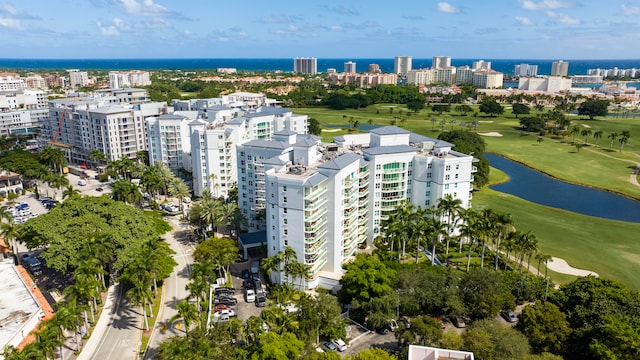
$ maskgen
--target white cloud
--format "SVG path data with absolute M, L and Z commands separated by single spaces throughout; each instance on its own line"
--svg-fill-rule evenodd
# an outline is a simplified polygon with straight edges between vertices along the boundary
M 636 5 L 632 5 L 622 4 L 621 7 L 624 14 L 625 15 L 640 15 L 640 6 Z
M 437 7 L 438 11 L 446 13 L 459 13 L 460 11 L 459 9 L 450 4 L 446 2 L 439 2 L 437 5 Z
M 3 12 L 7 13 L 11 15 L 16 15 L 17 13 L 17 11 L 11 4 L 7 3 L 0 3 L 0 11 Z
M 23 28 L 19 20 L 8 18 L 0 18 L 0 28 L 4 27 L 5 28 L 9 28 L 18 30 L 22 30 Z
M 578 25 L 582 22 L 578 19 L 564 14 L 560 14 L 552 11 L 546 11 L 547 16 L 557 19 L 559 23 L 566 25 Z
M 193 34 L 194 33 L 190 30 L 188 29 L 184 29 L 186 30 L 183 30 L 183 34 L 187 36 L 189 36 Z
M 128 14 L 140 16 L 164 16 L 169 15 L 169 10 L 165 7 L 161 5 L 154 3 L 153 0 L 143 0 L 139 2 L 135 0 L 118 0 L 118 2 L 124 9 Z
M 569 8 L 575 6 L 570 2 L 566 2 L 555 0 L 544 0 L 537 2 L 530 0 L 520 0 L 521 5 L 523 9 L 530 10 L 552 10 L 564 8 Z
M 522 16 L 516 16 L 515 18 L 521 26 L 522 25 L 529 26 L 534 24 L 528 17 Z
M 99 21 L 95 24 L 99 27 L 100 33 L 104 36 L 119 36 L 120 32 L 119 31 L 115 25 L 103 25 L 101 21 Z

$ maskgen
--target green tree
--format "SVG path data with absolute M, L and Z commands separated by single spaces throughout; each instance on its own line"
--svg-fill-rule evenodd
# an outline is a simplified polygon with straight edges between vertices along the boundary
M 391 285 L 396 274 L 395 270 L 389 268 L 379 260 L 377 256 L 373 256 L 362 254 L 358 254 L 352 262 L 344 266 L 346 271 L 340 281 L 342 288 L 340 292 L 340 296 L 343 303 L 350 303 L 355 299 L 365 302 L 384 294 L 393 292 Z
M 565 342 L 571 334 L 571 329 L 565 315 L 561 312 L 557 306 L 549 302 L 538 302 L 534 305 L 529 305 L 524 308 L 520 316 L 515 328 L 520 331 L 526 336 L 530 343 L 534 352 L 538 353 L 545 352 L 556 354 L 560 354 L 564 346 Z
M 588 99 L 581 104 L 578 108 L 578 115 L 584 115 L 588 116 L 590 120 L 593 120 L 595 116 L 606 116 L 608 112 L 609 100 L 600 100 L 591 98 L 593 99 Z
M 474 319 L 485 319 L 495 317 L 501 309 L 508 309 L 514 307 L 513 298 L 502 286 L 501 277 L 500 273 L 492 270 L 477 268 L 473 268 L 461 278 L 460 286 L 460 292 L 467 309 L 469 309 L 469 315 Z
M 477 188 L 481 188 L 488 183 L 490 168 L 488 160 L 483 155 L 486 148 L 486 145 L 481 136 L 474 132 L 459 130 L 451 130 L 453 131 L 444 132 L 438 135 L 438 139 L 440 139 L 451 143 L 455 145 L 455 150 L 467 154 L 472 154 L 474 158 L 478 159 L 479 161 L 472 164 L 478 169 L 474 175 L 474 186 Z
M 296 338 L 294 334 L 287 332 L 279 335 L 274 332 L 269 332 L 261 334 L 261 340 L 255 352 L 251 356 L 251 360 L 286 360 L 298 358 L 302 352 L 305 344 Z
M 493 320 L 478 320 L 469 329 L 462 334 L 465 349 L 473 352 L 475 357 L 480 360 L 487 360 L 489 359 L 500 360 L 523 359 L 530 351 L 530 346 L 525 336 L 510 327 L 505 326 Z
M 593 133 L 593 136 L 595 140 L 595 144 L 598 145 L 598 140 L 603 137 L 603 132 L 602 130 L 598 130 Z
M 545 121 L 542 119 L 538 117 L 522 117 L 519 122 L 521 127 L 524 131 L 533 132 L 539 132 L 544 129 L 545 125 Z
M 610 144 L 610 148 L 612 148 L 613 144 L 613 143 L 619 136 L 619 134 L 615 132 L 611 133 L 606 137 L 611 140 Z
M 307 124 L 308 122 L 308 133 L 312 134 L 313 135 L 320 135 L 322 130 L 320 124 L 318 120 L 313 118 L 309 118 Z
M 479 111 L 487 114 L 491 116 L 495 116 L 503 113 L 504 111 L 504 107 L 497 102 L 494 98 L 488 97 L 487 97 L 480 102 Z
M 518 118 L 519 115 L 526 115 L 530 113 L 530 109 L 527 105 L 519 103 L 513 103 L 512 106 L 512 113 Z
M 390 354 L 384 350 L 380 348 L 373 348 L 369 349 L 365 349 L 360 351 L 354 355 L 348 355 L 345 359 L 352 360 L 397 360 L 396 356 Z
M 16 225 L 11 219 L 9 222 L 4 222 L 0 223 L 0 234 L 4 240 L 8 242 L 11 246 L 12 251 L 16 257 L 18 265 L 21 263 L 21 257 L 19 251 L 18 244 L 17 240 L 20 234 Z
M 80 190 L 76 189 L 71 185 L 68 185 L 65 189 L 62 194 L 63 199 L 69 198 L 73 197 L 73 198 L 82 196 Z

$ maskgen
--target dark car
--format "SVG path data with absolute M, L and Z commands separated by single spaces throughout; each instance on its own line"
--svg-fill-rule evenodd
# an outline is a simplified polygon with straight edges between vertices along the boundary
M 243 281 L 243 288 L 246 289 L 253 289 L 253 281 L 251 279 L 247 279 Z
M 215 289 L 215 294 L 218 295 L 224 295 L 231 296 L 235 295 L 235 289 L 226 287 L 219 287 Z
M 99 187 L 95 189 L 97 192 L 102 192 L 104 189 L 101 187 Z
M 258 278 L 254 278 L 253 281 L 253 287 L 255 292 L 258 293 L 262 292 L 262 283 L 260 279 Z
M 237 304 L 237 299 L 227 296 L 216 296 L 214 300 L 214 304 L 216 305 L 223 304 L 221 305 L 233 306 Z
M 264 293 L 261 293 L 257 295 L 255 299 L 255 305 L 258 307 L 265 307 L 267 302 L 267 299 Z
M 246 269 L 242 270 L 241 274 L 241 278 L 244 279 L 249 279 L 251 274 L 250 275 L 250 271 L 249 269 Z
M 376 332 L 382 335 L 389 333 L 390 330 L 388 326 L 386 325 L 384 325 L 384 326 L 377 329 L 376 328 Z
M 403 317 L 403 318 L 398 319 L 398 323 L 403 325 L 405 329 L 410 329 L 411 327 L 411 325 L 408 319 Z
M 466 324 L 463 318 L 459 317 L 453 317 L 452 320 L 453 325 L 458 328 L 465 328 L 466 326 Z

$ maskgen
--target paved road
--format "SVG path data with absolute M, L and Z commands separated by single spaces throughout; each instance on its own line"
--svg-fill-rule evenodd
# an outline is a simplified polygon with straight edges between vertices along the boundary
M 152 333 L 148 349 L 144 357 L 146 359 L 153 359 L 155 352 L 162 341 L 167 338 L 177 335 L 184 335 L 183 330 L 177 330 L 170 327 L 164 334 L 160 331 L 160 327 L 165 324 L 177 313 L 175 305 L 188 297 L 189 293 L 186 289 L 186 286 L 189 281 L 188 277 L 191 270 L 190 267 L 193 261 L 192 254 L 195 248 L 195 242 L 189 241 L 189 232 L 187 226 L 180 223 L 178 216 L 165 218 L 174 229 L 165 236 L 166 241 L 176 253 L 173 257 L 178 264 L 174 269 L 174 272 L 165 281 L 162 303 L 160 314 Z
M 127 289 L 121 284 L 117 284 L 111 296 L 113 297 L 113 307 L 110 309 L 105 308 L 103 311 L 107 312 L 108 320 L 107 326 L 98 342 L 93 354 L 88 354 L 87 359 L 93 359 L 97 360 L 108 359 L 136 359 L 138 354 L 140 338 L 143 325 L 142 320 L 141 311 L 139 307 L 130 304 L 125 294 Z

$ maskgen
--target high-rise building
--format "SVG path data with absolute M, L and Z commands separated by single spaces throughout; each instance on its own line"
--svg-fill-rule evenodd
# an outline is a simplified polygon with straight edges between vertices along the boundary
M 347 73 L 357 73 L 356 68 L 356 63 L 351 61 L 349 61 L 344 63 L 344 72 Z
M 476 70 L 472 69 L 468 66 L 459 66 L 461 67 L 457 67 L 456 71 L 455 84 L 459 85 L 468 84 L 472 84 L 473 82 L 473 75 L 475 71 Z
M 368 72 L 371 73 L 380 73 L 381 71 L 379 64 L 369 64 L 368 68 Z
M 475 70 L 491 70 L 491 62 L 489 62 L 482 60 L 477 60 L 479 61 L 474 61 L 472 64 L 472 69 Z
M 551 76 L 566 76 L 568 75 L 568 71 L 569 63 L 561 60 L 552 63 Z
M 522 76 L 526 77 L 533 76 L 537 76 L 538 66 L 539 65 L 533 65 L 522 63 L 524 64 L 519 64 L 514 66 L 514 76 Z
M 110 88 L 115 89 L 128 87 L 143 86 L 151 85 L 150 74 L 146 71 L 133 70 L 125 72 L 113 71 L 109 72 L 109 76 Z
M 310 267 L 311 280 L 286 278 L 284 273 L 272 273 L 275 282 L 285 282 L 305 288 L 336 286 L 342 273 L 342 265 L 354 257 L 359 245 L 370 246 L 374 238 L 383 234 L 382 222 L 397 211 L 397 207 L 407 200 L 414 205 L 426 208 L 436 205 L 438 200 L 447 196 L 460 200 L 463 209 L 470 206 L 474 166 L 472 156 L 453 151 L 450 143 L 422 136 L 394 126 L 372 129 L 368 134 L 345 135 L 334 138 L 335 144 L 321 144 L 319 137 L 287 131 L 276 132 L 271 141 L 255 140 L 237 146 L 239 205 L 249 222 L 260 225 L 251 227 L 250 232 L 262 231 L 269 256 L 276 254 L 290 246 L 296 253 L 297 259 Z
M 69 75 L 69 85 L 70 85 L 72 89 L 77 89 L 75 88 L 87 86 L 89 83 L 88 73 L 85 71 L 80 71 L 77 69 L 69 69 L 67 71 Z
M 195 120 L 198 116 L 198 111 L 176 111 L 173 113 L 147 118 L 145 122 L 147 134 L 149 163 L 151 166 L 157 162 L 162 163 L 172 170 L 177 172 L 181 168 L 191 171 L 191 153 L 189 133 L 189 123 Z
M 492 70 L 479 70 L 473 73 L 473 85 L 477 86 L 481 88 L 489 89 L 494 88 L 501 88 L 503 85 L 503 74 Z
M 412 57 L 410 56 L 396 56 L 394 59 L 394 73 L 398 74 L 403 75 L 407 74 L 411 69 L 412 71 Z
M 317 58 L 302 58 L 298 57 L 294 59 L 294 68 L 293 73 L 311 74 L 317 74 Z
M 432 66 L 430 66 L 434 69 L 442 69 L 446 68 L 451 67 L 451 57 L 449 56 L 436 56 L 432 58 Z

